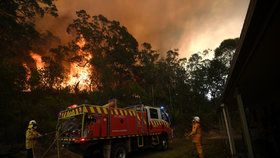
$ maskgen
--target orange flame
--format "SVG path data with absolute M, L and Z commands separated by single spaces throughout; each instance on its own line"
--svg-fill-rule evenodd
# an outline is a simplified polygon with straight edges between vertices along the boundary
M 44 61 L 43 63 L 42 58 L 39 54 L 32 52 L 30 52 L 30 56 L 32 57 L 36 64 L 37 69 L 43 69 L 45 66 Z
M 93 87 L 95 90 L 96 86 L 94 88 L 91 84 L 91 75 L 93 71 L 93 67 L 89 64 L 90 59 L 91 61 L 92 56 L 90 52 L 86 52 L 82 50 L 86 43 L 85 39 L 81 36 L 81 38 L 76 43 L 80 48 L 77 52 L 76 51 L 77 55 L 82 56 L 82 60 L 78 62 L 74 62 L 70 64 L 69 68 L 65 68 L 69 70 L 69 72 L 60 86 L 66 88 L 64 87 L 70 86 L 71 91 L 73 91 L 76 87 L 80 90 L 85 90 L 90 91 Z M 36 68 L 39 70 L 43 70 L 45 68 L 45 64 L 42 60 L 42 57 L 38 54 L 30 51 L 30 55 L 34 60 L 36 64 Z M 24 67 L 28 70 L 30 71 L 30 70 L 25 63 Z M 26 77 L 30 79 L 30 74 Z
M 90 86 L 91 82 L 90 77 L 91 77 L 91 73 L 93 69 L 89 62 L 91 60 L 92 56 L 89 52 L 86 52 L 81 49 L 85 46 L 86 41 L 81 35 L 81 37 L 77 42 L 76 44 L 80 47 L 80 50 L 77 51 L 77 55 L 82 56 L 82 61 L 78 62 L 71 63 L 70 66 L 69 72 L 66 82 L 65 80 L 65 85 L 74 86 L 78 86 L 78 89 L 81 90 L 90 90 Z
M 87 63 L 86 63 L 82 65 L 78 63 L 74 62 L 76 63 L 71 63 L 70 67 L 70 71 L 69 73 L 65 84 L 70 86 L 74 86 L 78 85 L 78 88 L 81 90 L 89 90 L 90 82 L 90 78 L 92 67 L 92 66 Z M 91 58 L 90 54 L 89 57 L 90 58 Z

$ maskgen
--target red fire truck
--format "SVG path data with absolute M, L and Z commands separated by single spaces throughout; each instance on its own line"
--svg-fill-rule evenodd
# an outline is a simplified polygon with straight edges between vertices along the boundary
M 138 105 L 126 108 L 120 108 L 108 106 L 103 106 L 89 105 L 83 104 L 85 105 L 72 105 L 66 110 L 60 112 L 59 114 L 57 130 L 57 135 L 63 146 L 72 151 L 81 154 L 86 158 L 91 157 L 98 153 L 105 158 L 126 158 L 128 153 L 135 150 L 148 147 L 153 147 L 162 150 L 166 150 L 168 147 L 168 143 L 172 138 L 173 133 L 170 124 L 170 120 L 168 115 L 164 109 L 160 108 L 142 105 Z

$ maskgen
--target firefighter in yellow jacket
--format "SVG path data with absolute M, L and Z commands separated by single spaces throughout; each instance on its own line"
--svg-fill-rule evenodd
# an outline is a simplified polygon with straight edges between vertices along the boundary
M 27 154 L 27 158 L 33 158 L 34 154 L 34 148 L 36 144 L 36 139 L 40 137 L 41 137 L 41 133 L 40 135 L 36 130 L 37 128 L 37 124 L 35 120 L 31 120 L 29 123 L 28 128 L 26 132 L 26 146 Z
M 201 137 L 202 137 L 201 133 L 200 118 L 197 116 L 196 115 L 193 119 L 192 124 L 192 130 L 190 134 L 188 136 L 192 138 L 192 142 L 195 144 L 199 157 L 199 158 L 203 158 L 202 140 Z

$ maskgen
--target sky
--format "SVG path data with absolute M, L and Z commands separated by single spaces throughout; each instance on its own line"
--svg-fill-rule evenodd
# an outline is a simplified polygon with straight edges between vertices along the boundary
M 70 39 L 66 32 L 66 28 L 72 21 L 76 17 L 75 12 L 82 9 L 87 11 L 88 14 L 93 15 L 97 15 L 102 14 L 110 20 L 116 20 L 126 27 L 131 34 L 135 37 L 140 44 L 144 42 L 151 43 L 153 49 L 158 50 L 163 53 L 171 49 L 179 49 L 179 53 L 180 57 L 188 57 L 192 54 L 207 49 L 215 49 L 224 39 L 240 37 L 241 31 L 249 3 L 249 0 L 62 0 L 56 1 L 59 17 L 57 18 L 47 16 L 42 19 L 37 19 L 37 27 L 39 31 L 49 30 L 61 38 L 62 42 L 66 42 Z

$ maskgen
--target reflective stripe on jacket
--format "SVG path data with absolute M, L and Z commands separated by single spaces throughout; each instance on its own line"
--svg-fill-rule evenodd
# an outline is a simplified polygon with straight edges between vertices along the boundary
M 198 143 L 201 142 L 201 128 L 199 123 L 197 122 L 193 122 L 192 128 L 192 132 L 189 134 L 192 136 L 192 140 L 194 143 Z
M 41 135 L 35 130 L 31 128 L 28 128 L 26 132 L 26 149 L 30 149 L 33 148 L 36 142 L 36 138 L 40 137 Z

